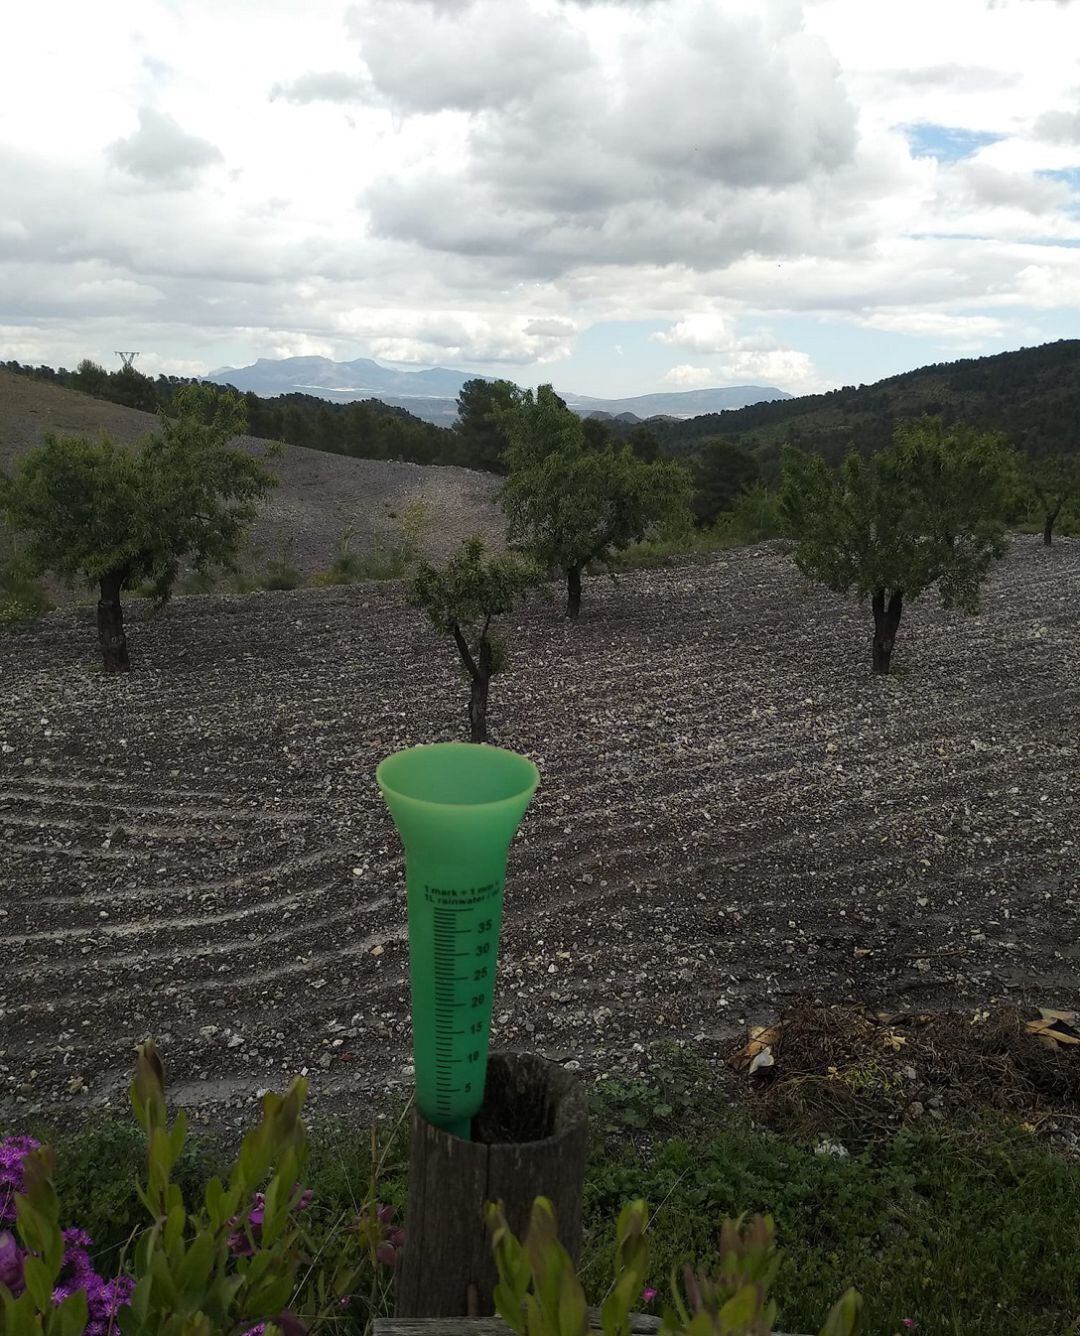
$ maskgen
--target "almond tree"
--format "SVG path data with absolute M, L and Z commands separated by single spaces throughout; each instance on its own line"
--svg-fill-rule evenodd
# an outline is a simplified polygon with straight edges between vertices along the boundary
M 51 574 L 63 582 L 98 587 L 97 624 L 105 672 L 126 672 L 130 666 L 121 595 L 135 584 L 149 583 L 158 602 L 167 600 L 184 561 L 199 571 L 214 567 L 232 568 L 259 501 L 275 482 L 256 458 L 228 443 L 246 425 L 243 404 L 236 397 L 199 384 L 178 389 L 169 415 L 162 414 L 160 433 L 149 435 L 132 449 L 116 444 L 103 432 L 98 440 L 46 433 L 43 444 L 22 455 L 12 478 L 0 477 L 0 507 L 23 540 L 23 556 L 35 574 Z
M 1080 496 L 1080 455 L 1058 455 L 1026 460 L 1024 473 L 1028 488 L 1039 508 L 1044 544 L 1048 547 L 1052 545 L 1053 529 L 1063 508 L 1067 502 Z
M 408 595 L 408 604 L 423 610 L 437 631 L 453 636 L 463 668 L 471 683 L 469 707 L 470 740 L 475 743 L 487 742 L 487 705 L 491 677 L 505 668 L 507 661 L 505 640 L 492 633 L 492 619 L 510 611 L 527 590 L 540 582 L 541 572 L 510 557 L 495 555 L 485 559 L 485 544 L 479 536 L 471 536 L 441 570 L 422 560 L 414 572 Z
M 589 447 L 581 419 L 569 410 L 550 385 L 541 385 L 535 394 L 527 390 L 500 417 L 510 442 L 504 456 L 510 474 L 500 493 L 511 547 L 526 554 L 543 568 L 559 568 L 567 579 L 567 617 L 576 620 L 581 608 L 581 575 L 591 562 L 609 562 L 615 552 L 641 540 L 652 528 L 666 521 L 686 521 L 692 487 L 689 471 L 681 464 L 665 460 L 647 462 L 636 455 L 629 445 L 612 440 Z
M 836 473 L 819 457 L 788 446 L 784 452 L 784 475 L 781 504 L 786 524 L 796 541 L 795 560 L 802 573 L 836 591 L 870 598 L 874 621 L 872 664 L 874 673 L 888 673 L 904 604 L 936 586 L 943 605 L 974 613 L 980 606 L 981 588 L 993 561 L 1005 554 L 1005 512 L 1015 477 L 1015 459 L 999 437 L 960 426 L 947 428 L 934 418 L 899 427 L 893 445 L 866 459 L 852 452 Z

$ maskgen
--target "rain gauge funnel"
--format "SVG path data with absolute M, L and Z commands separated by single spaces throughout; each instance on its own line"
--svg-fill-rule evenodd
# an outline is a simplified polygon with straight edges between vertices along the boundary
M 418 1107 L 429 1122 L 468 1140 L 471 1122 L 483 1101 L 508 847 L 540 778 L 534 763 L 514 752 L 486 745 L 446 743 L 412 748 L 389 756 L 377 766 L 376 778 L 405 846 L 416 1093 Z

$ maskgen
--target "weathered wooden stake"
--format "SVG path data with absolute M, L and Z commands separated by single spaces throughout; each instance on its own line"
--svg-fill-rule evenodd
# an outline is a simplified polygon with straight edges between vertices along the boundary
M 473 1141 L 466 1142 L 445 1132 L 413 1113 L 405 1244 L 398 1277 L 397 1316 L 407 1318 L 485 1316 L 493 1314 L 492 1293 L 497 1280 L 485 1218 L 486 1202 L 502 1200 L 510 1227 L 520 1239 L 526 1229 L 534 1197 L 544 1195 L 554 1204 L 560 1239 L 576 1263 L 580 1251 L 582 1198 L 587 1138 L 587 1119 L 584 1093 L 574 1074 L 533 1054 L 491 1054 L 482 1109 L 473 1122 Z

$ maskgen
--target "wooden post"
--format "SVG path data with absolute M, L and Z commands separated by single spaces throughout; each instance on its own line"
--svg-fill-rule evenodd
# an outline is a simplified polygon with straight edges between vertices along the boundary
M 573 1073 L 534 1054 L 492 1054 L 489 1060 L 483 1107 L 473 1122 L 473 1140 L 466 1142 L 428 1123 L 417 1111 L 413 1115 L 405 1241 L 398 1278 L 396 1314 L 401 1318 L 485 1317 L 494 1313 L 492 1294 L 497 1278 L 484 1215 L 488 1201 L 503 1201 L 509 1226 L 520 1239 L 525 1231 L 535 1196 L 543 1195 L 553 1202 L 561 1241 L 576 1263 L 580 1251 L 582 1198 L 587 1136 L 585 1093 Z

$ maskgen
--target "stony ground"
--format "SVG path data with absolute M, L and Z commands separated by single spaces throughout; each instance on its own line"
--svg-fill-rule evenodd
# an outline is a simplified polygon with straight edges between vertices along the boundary
M 589 581 L 581 624 L 563 624 L 557 603 L 538 599 L 519 618 L 512 671 L 497 683 L 491 703 L 495 740 L 533 756 L 544 780 L 513 849 L 496 1002 L 496 1043 L 531 1046 L 592 1073 L 633 1065 L 658 1036 L 695 1038 L 708 1053 L 727 1054 L 743 1021 L 801 1003 L 858 1001 L 896 1009 L 977 1008 L 999 1001 L 1069 1007 L 1080 1001 L 1080 742 L 1076 645 L 1080 544 L 1017 539 L 975 620 L 916 604 L 904 618 L 894 678 L 870 677 L 867 612 L 804 582 L 784 555 L 767 547 L 728 554 L 711 564 Z M 397 585 L 178 601 L 158 618 L 134 611 L 131 676 L 109 680 L 98 674 L 90 611 L 67 612 L 0 639 L 0 818 L 4 841 L 0 919 L 8 948 L 0 984 L 0 1122 L 121 1106 L 136 1041 L 158 1036 L 175 1095 L 208 1120 L 246 1121 L 256 1093 L 306 1069 L 317 1108 L 360 1118 L 408 1084 L 409 1042 L 402 852 L 372 779 L 377 759 L 403 745 L 462 736 L 465 699 L 450 649 L 403 606 Z

